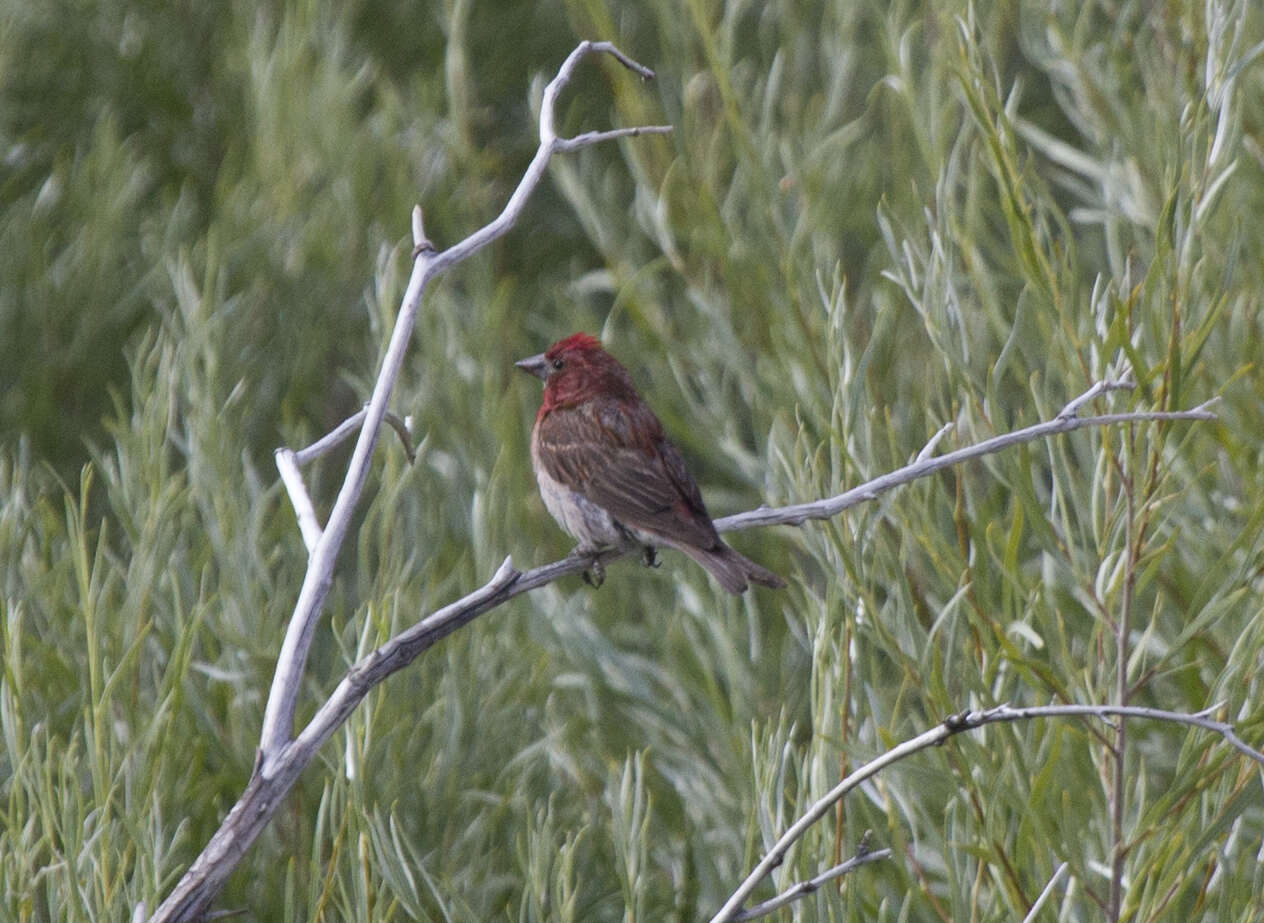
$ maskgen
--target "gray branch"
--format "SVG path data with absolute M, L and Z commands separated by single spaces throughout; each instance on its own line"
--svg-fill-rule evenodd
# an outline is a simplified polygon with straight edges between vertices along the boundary
M 778 840 L 712 919 L 710 923 L 727 923 L 740 919 L 741 907 L 767 875 L 784 861 L 790 848 L 812 826 L 826 815 L 836 803 L 865 781 L 911 754 L 940 745 L 956 734 L 973 730 L 988 724 L 1041 718 L 1094 717 L 1105 719 L 1112 716 L 1163 721 L 1201 728 L 1219 734 L 1235 748 L 1264 766 L 1264 753 L 1249 746 L 1237 735 L 1232 725 L 1209 717 L 1222 707 L 1217 705 L 1193 714 L 1166 711 L 1145 707 L 1110 705 L 1057 705 L 1020 708 L 1001 705 L 990 709 L 969 711 L 950 716 L 937 726 L 904 742 L 857 769 L 811 806 Z
M 1108 390 L 1130 389 L 1134 385 L 1125 381 L 1108 381 L 1097 383 L 1070 403 L 1053 419 L 1016 431 L 999 435 L 975 444 L 938 456 L 924 457 L 925 449 L 913 463 L 833 497 L 774 509 L 763 508 L 716 520 L 717 531 L 724 532 L 762 526 L 782 524 L 798 525 L 806 521 L 828 519 L 852 507 L 874 499 L 884 492 L 952 466 L 998 452 L 1011 446 L 1086 427 L 1158 421 L 1216 420 L 1216 415 L 1209 410 L 1216 400 L 1206 402 L 1191 410 L 1118 413 L 1083 417 L 1077 415 L 1078 409 L 1088 400 Z M 946 430 L 941 429 L 929 445 L 934 445 Z
M 1039 912 L 1051 896 L 1055 888 L 1068 871 L 1068 863 L 1063 862 L 1058 867 L 1024 918 L 1023 923 L 1036 923 Z
M 863 849 L 850 859 L 808 880 L 800 882 L 773 898 L 740 912 L 731 918 L 734 921 L 748 921 L 770 914 L 778 909 L 817 891 L 823 884 L 843 876 L 862 865 L 889 858 L 892 854 L 891 848 L 884 848 L 879 850 L 871 851 Z

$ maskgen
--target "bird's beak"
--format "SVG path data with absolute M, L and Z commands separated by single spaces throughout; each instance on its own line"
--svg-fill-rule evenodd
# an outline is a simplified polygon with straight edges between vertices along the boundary
M 515 362 L 516 367 L 543 380 L 548 379 L 549 363 L 545 354 L 541 353 Z

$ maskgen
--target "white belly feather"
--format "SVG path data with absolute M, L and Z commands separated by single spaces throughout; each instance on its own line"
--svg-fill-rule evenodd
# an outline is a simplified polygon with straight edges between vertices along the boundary
M 536 447 L 533 440 L 532 460 L 541 496 L 547 510 L 563 529 L 580 543 L 581 549 L 588 550 L 625 545 L 635 541 L 641 544 L 659 544 L 662 540 L 625 527 L 614 519 L 611 514 L 582 495 L 553 478 L 538 461 Z

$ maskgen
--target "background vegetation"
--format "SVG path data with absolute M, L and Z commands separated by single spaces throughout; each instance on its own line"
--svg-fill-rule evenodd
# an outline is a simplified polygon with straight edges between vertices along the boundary
M 570 130 L 669 120 L 674 135 L 607 146 L 557 163 L 522 227 L 444 279 L 428 297 L 395 406 L 426 438 L 415 467 L 384 439 L 357 535 L 344 556 L 310 668 L 304 715 L 359 652 L 486 579 L 506 553 L 522 566 L 560 557 L 569 547 L 538 501 L 525 448 L 539 388 L 510 363 L 579 328 L 598 333 L 630 366 L 700 475 L 713 514 L 828 495 L 908 461 L 946 421 L 960 444 L 1046 417 L 1101 376 L 1130 373 L 1139 387 L 1112 407 L 1180 408 L 1223 394 L 1222 423 L 1085 431 L 943 474 L 827 524 L 737 536 L 736 545 L 789 577 L 791 589 L 732 599 L 676 554 L 657 572 L 619 564 L 598 593 L 569 580 L 487 615 L 378 690 L 329 746 L 235 875 L 218 905 L 268 920 L 696 920 L 714 910 L 787 823 L 850 768 L 968 705 L 1113 701 L 1121 663 L 1133 703 L 1191 712 L 1219 702 L 1249 742 L 1264 743 L 1263 549 L 1264 15 L 1249 0 L 1037 2 L 551 2 L 541 3 L 0 1 L 0 918 L 26 920 L 116 920 L 165 894 L 213 831 L 249 775 L 272 667 L 306 558 L 269 452 L 319 436 L 365 399 L 408 271 L 408 209 L 421 201 L 433 239 L 451 244 L 497 212 L 535 146 L 530 98 L 580 37 L 609 38 L 659 72 L 647 85 L 608 62 L 585 64 L 565 106 Z M 1019 920 L 1061 862 L 1070 872 L 1040 919 L 1102 919 L 1112 863 L 1112 732 L 1092 723 L 1050 722 L 987 728 L 886 772 L 807 838 L 774 877 L 781 888 L 849 854 L 865 829 L 896 854 L 782 913 L 787 920 Z M 1264 811 L 1258 767 L 1200 731 L 1131 725 L 1123 797 L 1125 919 L 1258 920 Z M 327 510 L 343 461 L 329 458 L 311 474 Z

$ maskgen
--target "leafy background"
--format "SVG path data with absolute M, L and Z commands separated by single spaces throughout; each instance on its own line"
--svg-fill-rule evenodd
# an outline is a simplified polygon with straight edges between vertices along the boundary
M 301 718 L 360 652 L 487 578 L 503 556 L 539 564 L 568 550 L 535 494 L 525 446 L 539 388 L 510 363 L 579 328 L 597 333 L 629 365 L 699 475 L 714 514 L 829 495 L 909 461 L 946 422 L 957 445 L 1046 418 L 1099 377 L 1130 373 L 1139 387 L 1103 403 L 1115 408 L 1186 408 L 1219 394 L 1222 423 L 1083 431 L 940 474 L 829 523 L 736 536 L 738 547 L 789 577 L 791 589 L 730 599 L 676 554 L 658 572 L 618 565 L 599 593 L 567 580 L 487 615 L 377 690 L 314 764 L 216 904 L 259 920 L 697 920 L 715 909 L 788 822 L 849 769 L 967 705 L 1114 701 L 1122 667 L 1132 703 L 1193 712 L 1215 703 L 1257 747 L 1264 738 L 1262 331 L 1264 224 L 1264 14 L 1251 2 L 742 2 L 344 3 L 0 2 L 0 896 L 0 917 L 22 920 L 124 919 L 138 900 L 155 906 L 210 836 L 250 774 L 270 673 L 306 558 L 269 452 L 321 435 L 365 400 L 408 272 L 408 209 L 421 201 L 433 239 L 451 244 L 497 213 L 534 149 L 533 99 L 578 38 L 609 38 L 659 72 L 648 85 L 609 62 L 584 64 L 564 103 L 568 131 L 667 120 L 675 134 L 609 145 L 556 162 L 517 230 L 443 279 L 428 295 L 395 403 L 425 438 L 414 467 L 385 439 L 312 656 Z M 896 853 L 781 913 L 788 920 L 1018 920 L 1063 861 L 1069 872 L 1040 919 L 1103 919 L 1114 849 L 1124 849 L 1124 919 L 1257 920 L 1264 822 L 1259 769 L 1209 735 L 1154 723 L 1129 727 L 1119 844 L 1112 827 L 1113 731 L 1095 723 L 1045 722 L 988 728 L 888 770 L 806 838 L 760 893 L 765 896 L 850 854 L 864 831 Z M 309 471 L 322 510 L 331 503 L 345 455 Z

